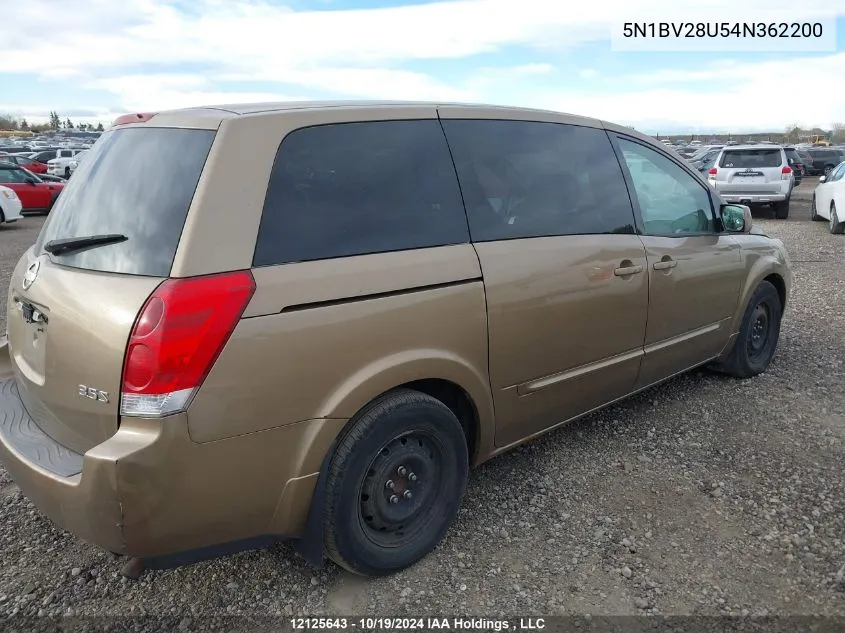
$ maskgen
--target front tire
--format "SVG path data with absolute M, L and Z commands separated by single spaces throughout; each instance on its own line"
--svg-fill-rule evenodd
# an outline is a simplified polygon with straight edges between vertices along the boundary
M 722 363 L 718 364 L 713 368 L 738 378 L 749 378 L 764 372 L 768 367 L 775 353 L 779 337 L 783 308 L 780 297 L 775 287 L 769 281 L 762 281 L 753 294 L 746 308 L 738 335 L 730 354 Z
M 845 233 L 845 222 L 840 221 L 837 214 L 837 210 L 834 202 L 831 203 L 830 213 L 829 230 L 831 234 L 841 234 Z
M 332 560 L 349 571 L 366 576 L 382 576 L 396 572 L 417 562 L 433 550 L 441 540 L 458 513 L 468 478 L 468 451 L 466 437 L 459 421 L 449 408 L 435 398 L 410 389 L 400 389 L 381 396 L 356 415 L 338 445 L 329 466 L 324 513 L 325 549 Z
M 811 221 L 823 221 L 824 219 L 818 214 L 816 204 L 816 198 L 813 194 L 811 205 Z

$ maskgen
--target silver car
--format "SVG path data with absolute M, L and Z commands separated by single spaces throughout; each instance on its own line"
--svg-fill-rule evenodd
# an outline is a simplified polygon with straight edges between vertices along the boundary
M 723 148 L 714 165 L 708 170 L 708 180 L 727 203 L 738 203 L 750 206 L 771 204 L 778 219 L 786 219 L 789 214 L 790 197 L 795 184 L 794 174 L 782 147 L 770 145 L 738 145 Z

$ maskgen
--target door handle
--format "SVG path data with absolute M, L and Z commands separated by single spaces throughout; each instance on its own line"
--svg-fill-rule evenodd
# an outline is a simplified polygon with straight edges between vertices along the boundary
M 673 268 L 677 266 L 677 261 L 671 260 L 663 260 L 653 264 L 653 269 L 658 270 L 664 270 Z
M 633 266 L 627 266 L 616 268 L 614 271 L 614 275 L 622 277 L 640 273 L 643 271 L 643 266 L 639 265 L 635 265 Z

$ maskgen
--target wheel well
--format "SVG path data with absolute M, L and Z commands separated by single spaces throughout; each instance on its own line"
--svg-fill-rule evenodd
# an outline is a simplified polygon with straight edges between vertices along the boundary
M 424 379 L 400 385 L 399 388 L 407 388 L 422 392 L 442 402 L 452 411 L 461 423 L 467 442 L 467 446 L 470 457 L 470 464 L 474 459 L 477 450 L 478 430 L 478 415 L 476 407 L 465 390 L 458 385 L 449 381 L 440 379 Z
M 785 284 L 783 279 L 777 274 L 772 274 L 768 276 L 763 280 L 770 282 L 776 289 L 778 293 L 780 300 L 782 309 L 785 309 L 786 291 Z

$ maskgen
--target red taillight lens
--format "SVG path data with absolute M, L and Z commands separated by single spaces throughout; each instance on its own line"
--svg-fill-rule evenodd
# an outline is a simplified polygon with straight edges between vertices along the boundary
M 163 282 L 146 301 L 137 318 L 128 342 L 124 364 L 121 400 L 121 415 L 162 416 L 183 410 L 205 378 L 238 322 L 255 290 L 255 283 L 250 271 L 238 271 L 233 273 L 181 279 L 169 279 Z
M 714 176 L 716 175 L 718 170 L 714 167 L 715 168 L 710 168 L 707 175 Z
M 784 166 L 782 169 L 782 174 L 789 174 L 793 172 L 792 168 L 788 166 Z

